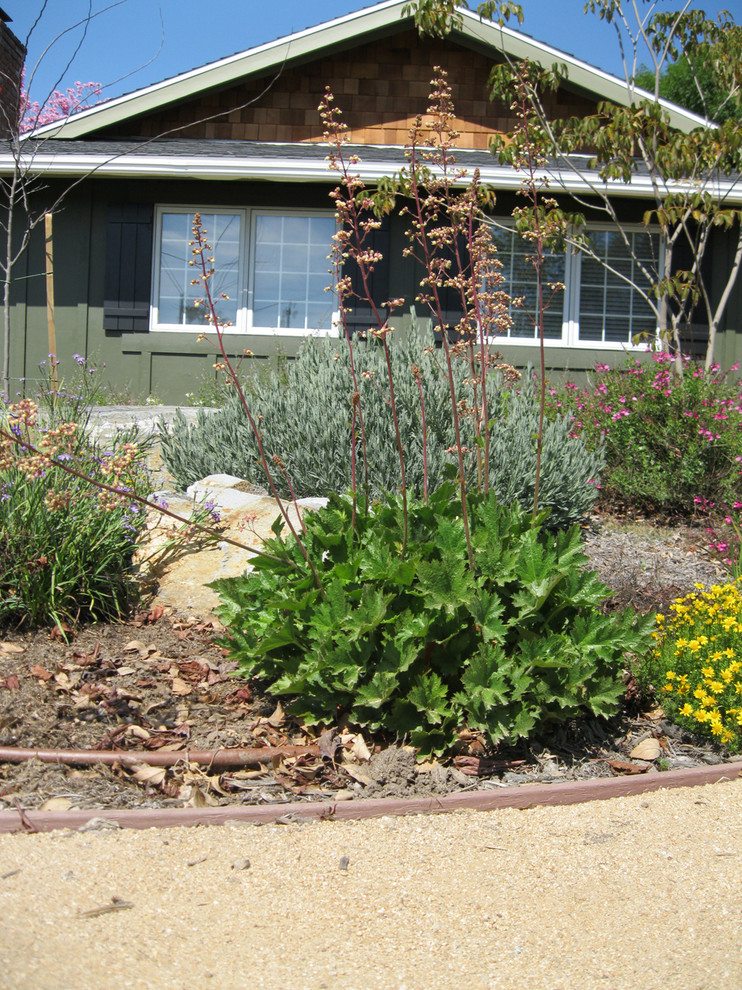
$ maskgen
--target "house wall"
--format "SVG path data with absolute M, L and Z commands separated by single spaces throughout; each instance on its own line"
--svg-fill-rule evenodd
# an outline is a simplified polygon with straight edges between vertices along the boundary
M 185 402 L 186 393 L 198 391 L 205 381 L 215 381 L 214 349 L 198 339 L 198 332 L 103 331 L 103 314 L 106 255 L 106 218 L 109 204 L 157 203 L 178 204 L 195 208 L 239 206 L 328 209 L 330 184 L 285 185 L 273 182 L 233 182 L 211 183 L 166 180 L 137 183 L 91 178 L 71 192 L 54 218 L 54 256 L 57 352 L 63 377 L 73 370 L 75 353 L 106 366 L 103 375 L 113 389 L 140 400 L 150 394 L 167 403 Z M 37 231 L 14 273 L 11 354 L 12 395 L 25 385 L 31 392 L 40 376 L 38 364 L 48 358 L 43 232 Z M 603 350 L 547 346 L 547 373 L 554 381 L 566 377 L 579 379 L 599 361 L 619 365 L 626 355 L 619 349 Z M 282 355 L 293 358 L 304 336 L 229 335 L 230 352 L 238 356 L 246 347 L 255 353 L 246 364 L 251 372 L 269 368 Z M 411 259 L 401 257 L 406 242 L 402 218 L 393 217 L 390 233 L 389 297 L 403 296 L 411 306 L 418 290 L 419 272 Z M 742 285 L 736 284 L 717 351 L 717 359 L 725 368 L 742 359 Z M 503 342 L 497 346 L 507 360 L 519 367 L 538 362 L 538 348 Z M 733 253 L 731 236 L 725 234 L 714 243 L 713 271 L 725 271 Z M 498 200 L 498 214 L 509 215 L 515 202 L 514 196 L 502 193 Z M 628 220 L 640 218 L 641 206 L 622 205 Z M 395 322 L 402 327 L 409 322 L 409 310 Z
M 461 134 L 458 146 L 466 149 L 487 150 L 492 134 L 511 132 L 515 121 L 509 107 L 490 101 L 488 81 L 493 59 L 449 40 L 423 38 L 412 30 L 369 41 L 302 65 L 290 65 L 277 74 L 205 94 L 200 98 L 101 132 L 100 137 L 156 136 L 173 131 L 177 137 L 278 142 L 321 142 L 322 127 L 317 109 L 327 86 L 332 90 L 354 143 L 404 146 L 417 114 L 425 114 L 435 65 L 448 70 L 456 116 L 453 125 Z M 543 101 L 550 116 L 584 115 L 595 110 L 595 101 L 563 88 Z

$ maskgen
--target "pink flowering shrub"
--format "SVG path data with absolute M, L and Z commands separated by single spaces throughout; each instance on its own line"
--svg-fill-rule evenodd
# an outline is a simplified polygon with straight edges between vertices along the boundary
M 695 513 L 699 521 L 703 523 L 708 539 L 707 548 L 711 555 L 728 569 L 730 576 L 736 580 L 742 578 L 742 501 L 736 500 L 730 505 L 718 506 L 710 500 L 698 496 L 694 498 Z
M 582 388 L 570 382 L 550 395 L 550 409 L 572 414 L 572 434 L 583 438 L 592 449 L 603 443 L 607 462 L 601 481 L 601 501 L 606 505 L 690 517 L 698 510 L 698 498 L 721 508 L 733 506 L 742 493 L 742 387 L 716 366 L 708 371 L 686 359 L 684 377 L 673 375 L 671 355 L 657 352 L 650 361 L 633 358 L 616 371 L 599 363 L 589 386 Z

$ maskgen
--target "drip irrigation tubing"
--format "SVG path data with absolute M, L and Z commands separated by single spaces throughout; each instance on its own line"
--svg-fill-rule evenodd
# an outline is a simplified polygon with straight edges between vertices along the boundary
M 123 765 L 142 764 L 159 767 L 172 767 L 184 761 L 218 768 L 253 766 L 272 763 L 277 760 L 302 756 L 319 756 L 319 745 L 290 745 L 277 747 L 235 748 L 231 749 L 197 750 L 96 750 L 28 749 L 12 747 L 0 747 L 0 762 L 19 763 L 37 759 L 45 763 L 69 765 L 119 764 Z

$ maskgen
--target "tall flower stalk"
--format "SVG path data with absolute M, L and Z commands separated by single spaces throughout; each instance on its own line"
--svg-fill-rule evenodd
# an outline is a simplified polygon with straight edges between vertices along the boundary
M 545 256 L 551 244 L 564 241 L 567 233 L 568 219 L 555 200 L 544 194 L 548 189 L 548 180 L 543 173 L 547 162 L 542 150 L 545 143 L 540 120 L 534 107 L 539 88 L 556 88 L 559 79 L 554 71 L 544 71 L 534 63 L 507 63 L 494 68 L 492 75 L 493 93 L 501 97 L 512 95 L 511 109 L 517 119 L 514 134 L 494 140 L 492 148 L 525 176 L 518 193 L 526 200 L 526 205 L 517 207 L 513 212 L 517 233 L 532 244 L 533 252 L 529 259 L 533 265 L 536 284 L 536 305 L 532 318 L 538 332 L 540 372 L 539 418 L 537 436 L 535 483 L 532 517 L 535 521 L 538 510 L 541 473 L 546 391 L 545 352 L 545 314 L 554 295 L 565 288 L 561 283 L 544 283 Z M 545 287 L 549 287 L 551 298 L 545 299 Z
M 220 357 L 216 365 L 217 371 L 224 371 L 235 390 L 255 437 L 261 464 L 272 493 L 281 515 L 307 564 L 320 591 L 324 594 L 324 588 L 319 574 L 292 520 L 287 507 L 278 491 L 263 444 L 260 430 L 233 364 L 227 353 L 224 340 L 224 327 L 230 325 L 219 320 L 211 288 L 211 280 L 215 272 L 215 259 L 212 254 L 212 247 L 206 239 L 207 231 L 203 226 L 200 214 L 195 213 L 193 223 L 193 239 L 190 243 L 193 257 L 189 263 L 200 273 L 191 280 L 191 284 L 203 288 L 204 298 L 198 302 L 205 304 L 208 320 L 216 335 L 216 344 Z M 291 487 L 293 503 L 303 530 L 303 523 L 297 502 Z M 277 465 L 287 477 L 282 461 L 278 458 Z M 222 298 L 227 299 L 226 294 L 222 293 Z M 199 339 L 206 338 L 204 333 Z
M 335 205 L 338 229 L 333 242 L 333 256 L 340 317 L 349 350 L 350 366 L 354 389 L 352 399 L 353 420 L 357 411 L 361 432 L 366 486 L 368 490 L 368 466 L 362 408 L 347 315 L 354 301 L 361 300 L 369 306 L 372 325 L 365 331 L 383 346 L 387 366 L 389 389 L 389 401 L 400 465 L 401 489 L 403 504 L 403 536 L 401 556 L 406 553 L 408 521 L 407 488 L 404 451 L 398 417 L 392 367 L 387 338 L 392 329 L 388 322 L 395 309 L 403 304 L 403 299 L 388 300 L 378 303 L 373 294 L 371 280 L 375 266 L 383 257 L 370 243 L 373 232 L 381 227 L 381 222 L 374 214 L 375 201 L 366 191 L 364 182 L 352 170 L 359 162 L 358 156 L 343 152 L 348 140 L 347 127 L 340 119 L 341 111 L 335 106 L 333 94 L 327 89 L 319 109 L 324 128 L 324 137 L 330 146 L 329 168 L 339 174 L 340 184 L 330 195 Z M 350 260 L 357 266 L 362 288 L 360 293 L 354 292 L 351 277 L 344 272 L 345 263 Z M 355 507 L 355 483 L 353 493 Z
M 410 219 L 408 255 L 414 257 L 424 270 L 419 301 L 427 307 L 440 335 L 449 384 L 455 441 L 453 450 L 458 462 L 458 478 L 470 568 L 475 567 L 468 516 L 466 450 L 462 442 L 461 413 L 472 416 L 479 487 L 486 491 L 489 485 L 489 418 L 487 376 L 494 358 L 489 349 L 490 339 L 508 325 L 507 298 L 499 287 L 503 281 L 493 242 L 485 224 L 481 200 L 486 200 L 488 193 L 481 186 L 478 171 L 461 190 L 467 171 L 457 167 L 453 151 L 458 135 L 452 125 L 455 115 L 446 73 L 436 66 L 426 118 L 418 117 L 411 131 L 407 152 L 408 164 L 400 176 L 399 189 L 410 201 L 402 210 Z M 457 359 L 465 359 L 470 366 L 471 407 L 457 395 L 452 362 Z M 462 318 L 453 328 L 446 319 L 444 292 L 458 297 Z

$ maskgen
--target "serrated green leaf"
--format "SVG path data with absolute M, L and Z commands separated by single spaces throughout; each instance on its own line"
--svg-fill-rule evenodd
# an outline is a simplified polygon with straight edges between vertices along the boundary
M 394 672 L 384 670 L 376 673 L 369 682 L 360 686 L 356 692 L 356 701 L 361 705 L 376 709 L 383 705 L 391 697 L 398 685 L 398 678 Z
M 424 592 L 427 606 L 434 609 L 441 609 L 450 614 L 454 612 L 462 605 L 470 601 L 474 592 L 473 579 L 464 562 L 460 561 L 445 567 L 442 562 L 419 561 L 417 568 L 417 575 L 421 588 Z
M 422 713 L 430 724 L 437 725 L 441 723 L 448 710 L 448 690 L 438 675 L 433 672 L 428 672 L 418 677 L 409 691 L 407 696 L 410 703 L 414 705 L 417 710 Z
M 508 624 L 502 621 L 501 617 L 505 609 L 505 605 L 497 593 L 488 591 L 484 588 L 478 589 L 468 607 L 474 621 L 479 628 L 482 637 L 485 642 L 495 641 L 499 643 L 504 643 L 508 630 Z

